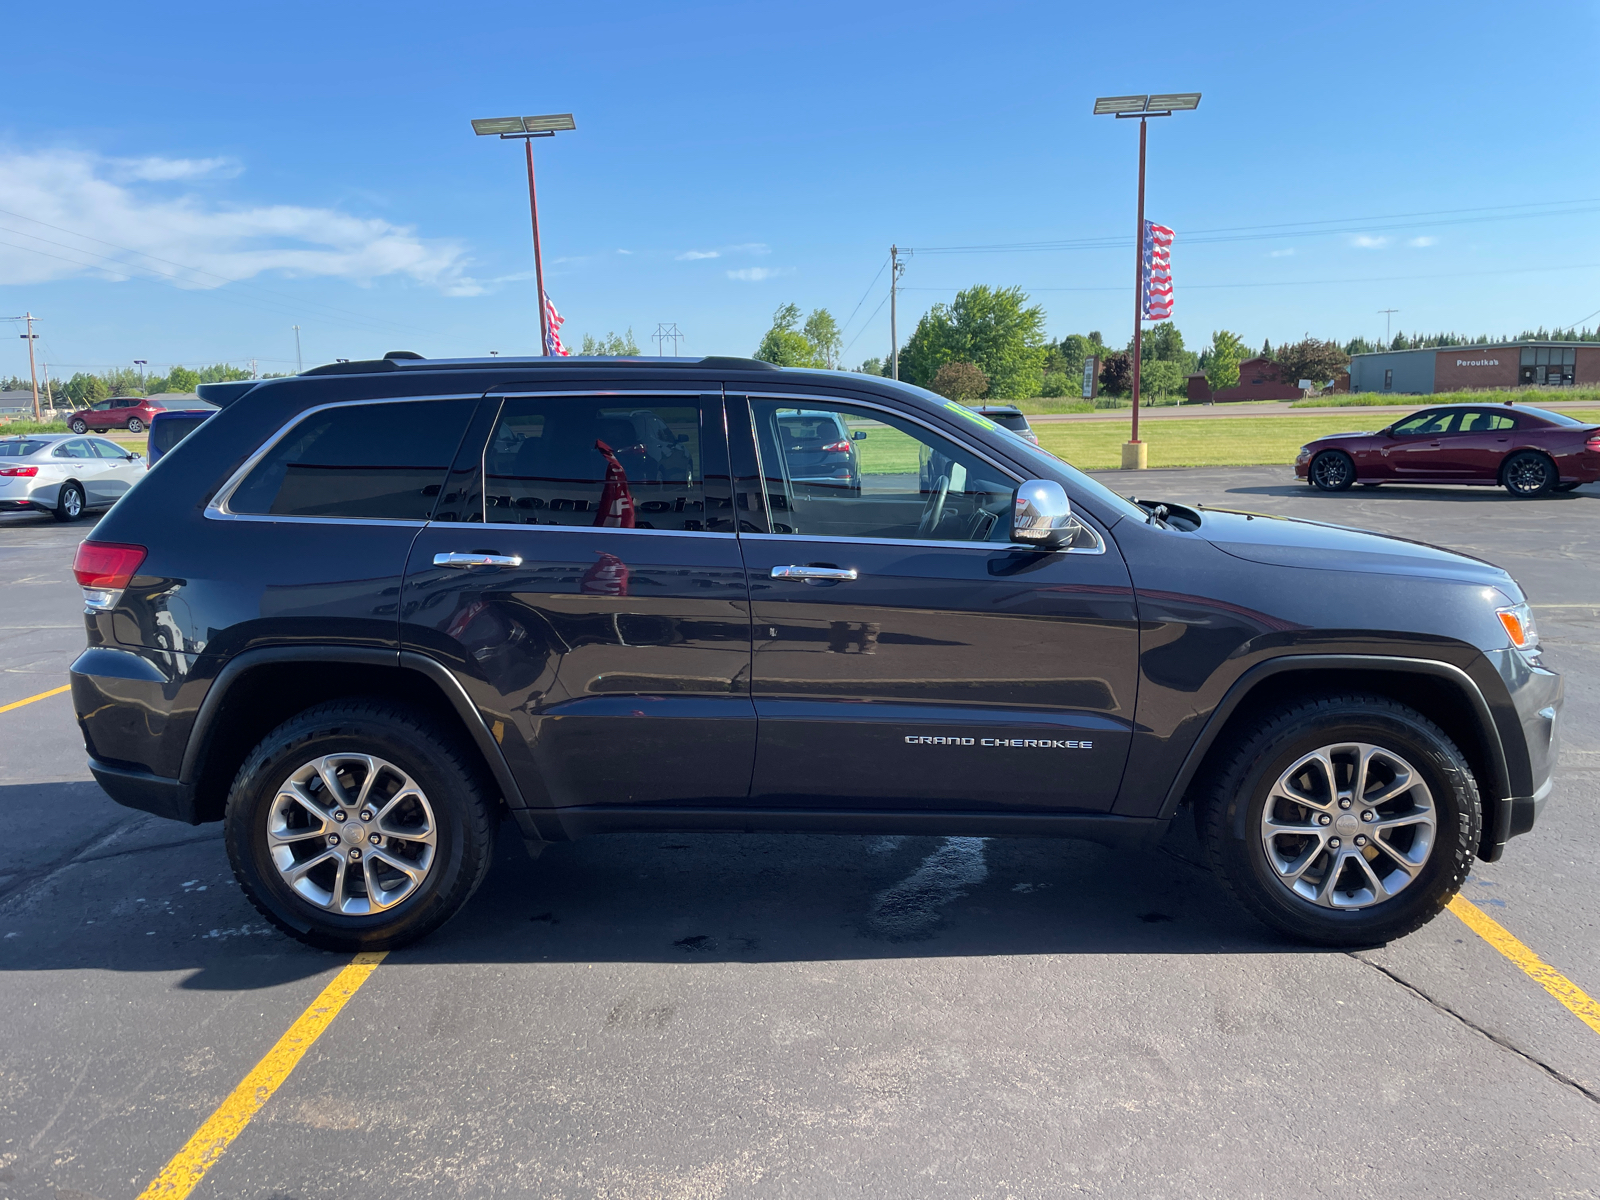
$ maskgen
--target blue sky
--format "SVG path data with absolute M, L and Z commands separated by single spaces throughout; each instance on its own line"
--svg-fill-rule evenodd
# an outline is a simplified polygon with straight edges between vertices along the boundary
M 780 303 L 827 307 L 845 324 L 848 364 L 888 351 L 885 261 L 890 242 L 912 247 L 901 311 L 902 340 L 925 308 L 968 284 L 1021 285 L 1046 309 L 1051 335 L 1100 329 L 1115 344 L 1130 336 L 1136 123 L 1089 115 L 1096 94 L 1201 90 L 1200 110 L 1152 123 L 1148 215 L 1175 228 L 1176 322 L 1192 347 L 1228 327 L 1248 341 L 1382 333 L 1385 307 L 1399 328 L 1488 333 L 1571 324 L 1600 308 L 1597 163 L 1591 149 L 1597 14 L 1594 5 L 1438 3 L 1069 5 L 1060 3 L 456 5 L 140 5 L 23 5 L 8 14 L 8 88 L 0 116 L 0 317 L 32 309 L 53 374 L 112 365 L 259 361 L 261 371 L 294 369 L 296 323 L 306 364 L 409 348 L 430 356 L 534 352 L 536 322 L 521 146 L 472 136 L 469 117 L 573 111 L 578 131 L 536 143 L 548 287 L 570 339 L 631 327 L 646 351 L 658 322 L 676 321 L 685 353 L 751 353 Z M 1071 250 L 937 254 L 938 246 L 1112 240 Z M 0 342 L 0 375 L 27 374 L 24 342 Z

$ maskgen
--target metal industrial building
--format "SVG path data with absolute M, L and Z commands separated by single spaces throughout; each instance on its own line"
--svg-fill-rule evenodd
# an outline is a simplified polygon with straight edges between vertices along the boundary
M 1423 394 L 1471 389 L 1600 384 L 1600 344 L 1590 343 L 1525 341 L 1501 344 L 1394 351 L 1354 355 L 1349 368 L 1352 392 L 1383 392 Z

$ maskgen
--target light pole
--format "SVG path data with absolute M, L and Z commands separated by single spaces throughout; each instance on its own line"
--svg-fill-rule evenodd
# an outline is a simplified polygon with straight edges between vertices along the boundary
M 1189 111 L 1197 108 L 1201 98 L 1201 93 L 1181 93 L 1096 98 L 1093 111 L 1095 115 L 1112 115 L 1117 119 L 1139 118 L 1139 153 L 1135 258 L 1134 327 L 1131 400 L 1132 404 L 1131 439 L 1122 447 L 1122 469 L 1144 469 L 1148 461 L 1147 445 L 1139 439 L 1139 413 L 1142 341 L 1145 221 L 1144 214 L 1147 118 L 1169 116 L 1178 111 Z
M 522 117 L 475 119 L 471 122 L 477 136 L 498 135 L 502 140 L 521 139 L 525 141 L 526 158 L 538 298 L 541 355 L 550 355 L 547 304 L 542 274 L 542 260 L 531 139 L 539 137 L 553 137 L 557 132 L 575 130 L 574 117 L 570 113 Z
M 139 366 L 140 380 L 140 391 L 142 396 L 145 390 L 145 368 L 148 360 L 132 360 L 134 365 Z

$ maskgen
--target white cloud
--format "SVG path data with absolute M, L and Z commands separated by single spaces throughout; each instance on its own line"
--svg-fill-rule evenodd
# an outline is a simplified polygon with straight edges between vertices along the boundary
M 1367 235 L 1356 235 L 1350 239 L 1352 245 L 1359 248 L 1380 248 L 1389 244 L 1390 239 L 1386 237 Z
M 0 242 L 0 278 L 15 285 L 88 275 L 116 281 L 133 276 L 161 278 L 187 289 L 212 289 L 269 272 L 295 277 L 343 278 L 364 286 L 384 276 L 402 276 L 452 295 L 478 295 L 485 285 L 467 274 L 466 249 L 455 239 L 424 239 L 413 228 L 337 210 L 284 204 L 233 207 L 170 185 L 237 173 L 236 165 L 225 159 L 111 159 L 77 151 L 0 152 Z
M 744 243 L 710 250 L 691 250 L 680 253 L 675 256 L 676 261 L 692 261 L 719 258 L 726 254 L 731 255 L 747 254 L 752 255 L 764 255 L 770 253 L 770 247 L 764 243 Z
M 1408 240 L 1406 244 L 1411 247 L 1420 248 L 1431 246 L 1437 243 L 1438 238 L 1433 236 L 1418 236 Z
M 1294 248 L 1288 248 L 1284 249 L 1279 249 L 1270 251 L 1270 256 L 1275 258 L 1293 256 L 1296 252 Z
M 753 267 L 727 271 L 726 276 L 731 279 L 750 282 L 757 282 L 773 277 L 790 273 L 790 269 Z
M 625 249 L 619 248 L 614 252 L 619 255 L 631 255 L 635 252 Z
M 676 256 L 676 261 L 694 261 L 708 259 L 713 259 L 721 257 L 721 252 L 716 250 L 704 251 L 692 250 L 681 253 Z

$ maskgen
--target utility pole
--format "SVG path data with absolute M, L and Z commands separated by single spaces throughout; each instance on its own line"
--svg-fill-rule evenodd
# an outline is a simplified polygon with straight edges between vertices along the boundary
M 897 323 L 897 284 L 905 269 L 905 264 L 900 261 L 900 252 L 896 245 L 891 245 L 891 293 L 890 298 L 891 320 L 891 375 L 894 380 L 899 380 Z M 909 255 L 912 251 L 908 250 L 904 254 Z
M 683 336 L 680 332 L 675 322 L 669 323 L 659 323 L 656 331 L 651 337 L 658 342 L 658 356 L 664 356 L 664 345 L 667 340 L 671 340 L 674 345 L 674 356 L 678 355 L 678 344 Z
M 303 359 L 301 350 L 300 331 L 300 326 L 296 324 L 292 328 L 295 334 L 297 362 L 297 374 L 303 373 Z
M 1386 350 L 1390 348 L 1390 331 L 1392 315 L 1402 310 L 1390 308 L 1378 311 L 1386 316 L 1386 334 L 1383 348 Z
M 41 360 L 41 373 L 43 377 L 44 391 L 47 405 L 54 411 L 53 395 L 51 389 L 47 363 Z
M 253 358 L 250 360 L 251 366 L 251 379 L 253 380 L 258 378 L 257 369 L 257 359 Z
M 9 319 L 25 321 L 27 332 L 18 336 L 28 341 L 28 345 L 30 365 L 30 375 L 32 383 L 33 417 L 35 422 L 40 421 L 40 409 L 38 393 L 38 382 L 33 343 L 40 336 L 32 332 L 32 324 L 37 318 L 33 318 L 30 311 L 21 316 Z

